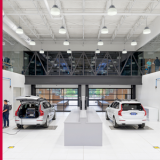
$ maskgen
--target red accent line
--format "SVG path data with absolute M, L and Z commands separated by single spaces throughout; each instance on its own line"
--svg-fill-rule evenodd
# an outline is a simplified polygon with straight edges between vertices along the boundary
M 0 100 L 1 106 L 0 104 L 0 109 L 2 112 L 3 102 L 3 79 L 2 81 L 3 73 L 2 64 L 3 66 L 2 62 L 3 58 L 3 44 L 2 46 L 3 40 L 2 42 L 3 34 L 3 27 L 2 29 L 3 21 L 3 8 L 2 10 L 3 4 L 3 0 L 1 0 L 0 3 L 1 16 L 0 17 L 0 25 L 1 23 L 0 28 L 0 38 L 1 36 L 0 40 L 1 38 L 0 45 L 0 53 L 1 51 L 0 58 L 0 67 L 1 65 L 0 74 Z M 0 134 L 0 147 L 1 145 L 0 152 L 0 160 L 3 160 L 3 137 L 2 130 L 3 132 L 2 125 L 3 122 L 2 115 L 1 113 L 0 124 L 1 131 Z

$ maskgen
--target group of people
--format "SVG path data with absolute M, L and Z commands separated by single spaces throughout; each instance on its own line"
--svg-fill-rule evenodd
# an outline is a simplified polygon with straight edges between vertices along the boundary
M 160 67 L 160 61 L 157 56 L 153 64 L 155 65 L 155 72 L 159 71 Z M 151 73 L 151 69 L 152 63 L 150 58 L 147 62 L 147 72 L 148 74 Z

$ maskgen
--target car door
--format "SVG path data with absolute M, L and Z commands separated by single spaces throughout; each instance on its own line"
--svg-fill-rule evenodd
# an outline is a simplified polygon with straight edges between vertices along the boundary
M 46 102 L 43 102 L 44 113 L 44 117 L 46 120 L 48 116 L 49 118 L 50 119 L 49 111 L 48 104 L 47 106 Z
M 118 114 L 119 104 L 119 102 L 116 102 L 113 107 L 113 116 L 116 118 Z
M 107 111 L 109 112 L 107 112 L 110 119 L 112 119 L 112 106 L 114 105 L 114 101 L 108 108 Z
M 49 102 L 46 102 L 48 106 L 49 112 L 50 120 L 52 120 L 54 115 L 54 109 Z

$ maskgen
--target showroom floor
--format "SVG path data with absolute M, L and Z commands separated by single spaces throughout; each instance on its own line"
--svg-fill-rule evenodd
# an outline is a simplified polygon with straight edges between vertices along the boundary
M 58 126 L 56 130 L 22 130 L 15 135 L 3 134 L 3 148 L 4 156 L 3 160 L 119 160 L 117 159 L 126 160 L 160 160 L 160 149 L 154 149 L 153 146 L 160 146 L 160 122 L 148 122 L 147 125 L 154 130 L 127 130 L 123 129 L 119 130 L 111 130 L 109 126 L 112 126 L 112 121 L 105 121 L 105 113 L 99 112 L 98 114 L 103 122 L 103 146 L 86 146 L 70 147 L 64 146 L 64 140 L 63 136 L 64 128 L 64 121 L 70 112 L 57 112 L 57 120 L 54 121 L 49 125 L 54 126 Z M 13 119 L 10 123 L 10 128 L 5 129 L 2 131 L 12 134 L 18 132 L 12 128 L 15 128 L 15 123 Z M 8 149 L 9 146 L 14 146 L 14 149 Z

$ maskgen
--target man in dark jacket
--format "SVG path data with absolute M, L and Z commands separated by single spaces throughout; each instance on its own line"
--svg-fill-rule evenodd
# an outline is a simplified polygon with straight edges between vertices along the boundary
M 157 56 L 155 62 L 154 60 L 155 68 L 155 72 L 159 71 L 160 65 L 160 61 Z
M 5 128 L 9 127 L 9 105 L 6 103 L 9 101 L 5 100 L 4 101 L 3 115 L 4 127 Z M 6 123 L 7 121 L 7 125 L 6 127 Z

